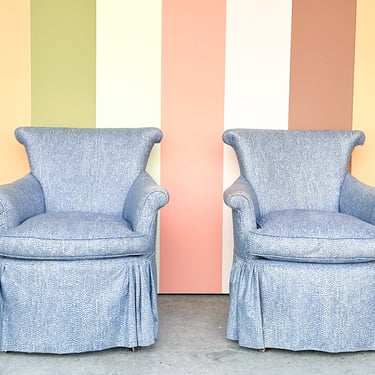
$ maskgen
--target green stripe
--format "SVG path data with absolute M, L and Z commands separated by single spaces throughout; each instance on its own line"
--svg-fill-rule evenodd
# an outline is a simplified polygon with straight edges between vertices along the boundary
M 58 126 L 95 127 L 96 55 L 96 0 L 31 0 L 31 121 L 33 126 Z

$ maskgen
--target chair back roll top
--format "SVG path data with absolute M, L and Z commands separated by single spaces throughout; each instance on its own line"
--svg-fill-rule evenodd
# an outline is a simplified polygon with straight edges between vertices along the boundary
M 23 127 L 15 130 L 16 139 L 25 146 L 29 160 L 31 172 L 39 181 L 43 189 L 47 211 L 77 211 L 102 213 L 122 216 L 124 205 L 128 191 L 138 175 L 144 171 L 153 145 L 161 141 L 163 132 L 156 128 L 130 128 L 108 129 L 59 128 L 45 127 Z
M 223 139 L 225 143 L 233 147 L 238 159 L 241 174 L 248 179 L 256 193 L 261 216 L 273 210 L 292 209 L 304 209 L 330 211 L 338 211 L 340 190 L 347 171 L 352 150 L 357 145 L 362 145 L 366 139 L 362 131 L 308 130 L 264 130 L 242 129 L 230 129 L 224 132 Z

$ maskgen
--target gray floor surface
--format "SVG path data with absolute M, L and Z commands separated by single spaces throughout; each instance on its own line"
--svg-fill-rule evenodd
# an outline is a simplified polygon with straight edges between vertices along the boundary
M 263 374 L 291 375 L 298 374 L 320 374 L 341 375 L 358 374 L 362 375 L 375 374 L 375 352 L 367 352 L 336 354 L 313 352 L 294 352 L 270 349 L 264 353 L 254 350 L 240 348 L 237 343 L 225 339 L 225 330 L 229 298 L 225 295 L 210 296 L 194 295 L 160 295 L 159 299 L 160 333 L 156 344 L 151 347 L 141 349 L 136 353 L 120 348 L 100 352 L 69 355 L 54 355 L 7 353 L 0 353 L 0 375 L 74 375 L 167 374 Z

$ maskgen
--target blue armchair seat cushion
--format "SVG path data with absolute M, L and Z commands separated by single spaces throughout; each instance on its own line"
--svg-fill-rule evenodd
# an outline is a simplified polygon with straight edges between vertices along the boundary
M 4 233 L 0 237 L 0 255 L 15 258 L 44 259 L 86 259 L 105 258 L 146 254 L 150 246 L 148 236 L 133 231 L 129 226 L 128 222 L 117 216 L 94 213 L 70 212 L 47 212 L 33 217 Z
M 249 255 L 263 257 L 268 259 L 323 263 L 339 263 L 371 261 L 375 260 L 375 226 L 349 215 L 335 212 L 294 209 L 270 212 L 257 220 L 258 229 L 249 232 L 245 252 Z

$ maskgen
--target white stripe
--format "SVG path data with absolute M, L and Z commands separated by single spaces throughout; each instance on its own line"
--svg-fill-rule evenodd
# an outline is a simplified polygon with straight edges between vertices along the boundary
M 238 127 L 268 129 L 288 129 L 290 50 L 292 9 L 292 0 L 227 0 L 225 97 L 224 124 L 225 129 Z M 222 289 L 223 293 L 228 293 L 229 273 L 231 268 L 233 243 L 231 213 L 229 207 L 223 206 L 223 240 Z M 224 188 L 228 187 L 237 177 L 239 173 L 236 159 L 233 152 L 229 147 L 225 145 L 224 154 Z

